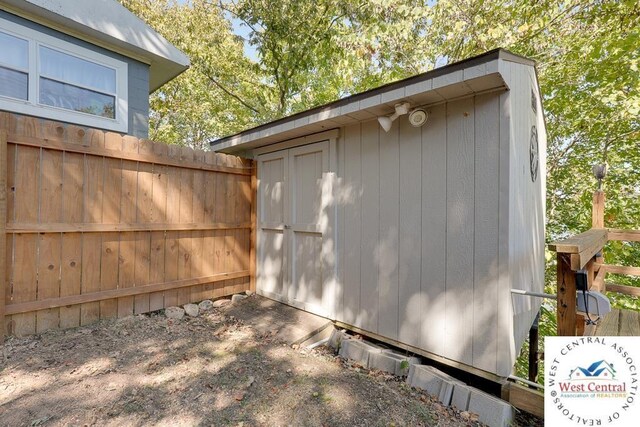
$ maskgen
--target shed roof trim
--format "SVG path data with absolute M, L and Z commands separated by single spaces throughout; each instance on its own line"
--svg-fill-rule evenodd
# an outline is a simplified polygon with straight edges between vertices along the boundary
M 474 57 L 360 93 L 305 111 L 282 118 L 212 142 L 211 145 L 214 150 L 229 153 L 233 153 L 256 148 L 286 139 L 322 131 L 358 121 L 375 118 L 376 116 L 390 113 L 395 102 L 407 99 L 414 106 L 432 104 L 493 89 L 507 87 L 498 70 L 498 60 L 512 61 L 534 66 L 534 61 L 514 54 L 503 49 L 496 49 Z
M 150 64 L 150 84 L 149 91 L 152 92 L 187 69 L 190 64 L 189 58 L 139 18 L 115 0 L 94 0 L 88 1 L 66 0 L 4 0 L 0 4 L 0 8 L 24 18 L 72 36 Z

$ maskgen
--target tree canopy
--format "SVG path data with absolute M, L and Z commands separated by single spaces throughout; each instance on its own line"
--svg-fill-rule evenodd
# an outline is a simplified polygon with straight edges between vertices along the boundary
M 548 235 L 555 238 L 589 228 L 591 191 L 596 187 L 590 169 L 594 163 L 608 162 L 610 172 L 605 182 L 608 194 L 607 221 L 611 227 L 640 226 L 638 173 L 640 169 L 640 72 L 640 5 L 634 0 L 542 0 L 534 2 L 523 0 L 428 0 L 421 2 L 407 0 L 284 0 L 120 0 L 124 4 L 192 58 L 192 68 L 156 92 L 151 99 L 151 137 L 162 141 L 204 147 L 209 141 L 296 112 L 499 47 L 536 60 L 548 131 Z M 244 39 L 234 34 L 232 22 L 245 27 L 248 36 Z M 252 46 L 258 56 L 254 60 L 244 55 L 244 45 Z M 636 256 L 633 246 L 629 246 L 616 252 Z

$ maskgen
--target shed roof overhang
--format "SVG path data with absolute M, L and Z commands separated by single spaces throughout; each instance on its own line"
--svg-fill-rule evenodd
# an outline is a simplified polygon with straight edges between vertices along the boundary
M 187 56 L 118 2 L 113 0 L 94 0 L 88 1 L 66 0 L 3 0 L 0 4 L 0 9 L 61 32 L 137 60 L 150 65 L 149 86 L 150 93 L 189 68 L 190 62 Z
M 533 61 L 501 49 L 496 49 L 481 55 L 455 63 L 421 74 L 341 99 L 331 103 L 302 112 L 211 142 L 212 150 L 230 154 L 238 154 L 275 143 L 375 118 L 379 116 L 393 113 L 395 104 L 404 101 L 409 102 L 412 107 L 428 106 L 464 97 L 496 90 L 507 90 L 508 86 L 500 72 L 499 61 L 512 61 L 534 66 Z

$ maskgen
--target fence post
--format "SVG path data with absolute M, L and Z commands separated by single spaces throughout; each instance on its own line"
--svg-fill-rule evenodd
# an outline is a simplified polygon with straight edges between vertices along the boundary
M 7 133 L 5 129 L 0 129 L 0 343 L 3 342 L 5 331 L 5 315 L 6 293 L 5 289 L 6 285 L 6 239 L 7 195 Z
M 576 291 L 575 274 L 571 269 L 570 254 L 557 253 L 557 336 L 576 336 Z
M 604 191 L 600 190 L 596 190 L 593 194 L 592 215 L 592 228 L 604 228 L 604 211 L 605 195 Z

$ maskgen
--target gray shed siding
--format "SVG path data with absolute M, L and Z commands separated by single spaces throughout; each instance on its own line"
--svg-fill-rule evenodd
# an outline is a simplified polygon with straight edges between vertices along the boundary
M 78 39 L 4 11 L 0 10 L 0 17 L 14 23 L 48 35 L 67 42 L 127 63 L 128 67 L 128 134 L 141 138 L 148 138 L 149 95 L 149 65 L 140 62 Z
M 540 292 L 544 283 L 545 247 L 544 237 L 545 221 L 546 173 L 545 169 L 547 144 L 544 119 L 542 114 L 541 95 L 538 91 L 537 79 L 534 68 L 506 61 L 500 65 L 506 81 L 513 88 L 510 92 L 509 109 L 504 110 L 510 116 L 509 159 L 510 170 L 509 175 L 510 182 L 509 191 L 510 208 L 509 215 L 509 268 L 511 288 Z M 520 348 L 539 309 L 540 299 L 513 294 L 510 296 L 513 309 L 513 324 L 516 349 Z M 540 167 L 536 182 L 531 180 L 529 150 L 532 125 L 536 127 L 538 136 L 538 150 L 540 158 Z M 536 112 L 532 107 L 532 90 L 536 97 Z
M 397 120 L 386 134 L 375 120 L 345 127 L 338 144 L 339 178 L 343 183 L 341 200 L 347 200 L 339 208 L 338 224 L 344 221 L 342 236 L 338 243 L 342 248 L 336 319 L 363 329 L 487 371 L 508 374 L 511 368 L 511 358 L 498 363 L 498 340 L 511 341 L 510 329 L 500 329 L 497 309 L 499 258 L 499 221 L 508 221 L 508 213 L 499 211 L 498 193 L 500 166 L 500 94 L 493 93 L 463 99 L 429 108 L 429 122 L 423 128 L 414 128 L 405 120 Z

